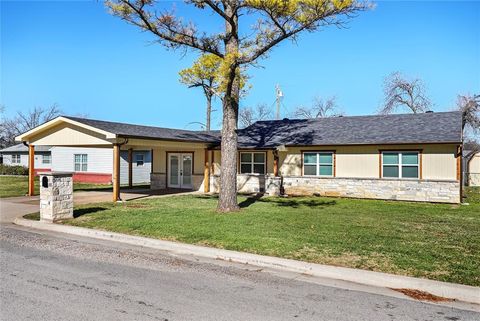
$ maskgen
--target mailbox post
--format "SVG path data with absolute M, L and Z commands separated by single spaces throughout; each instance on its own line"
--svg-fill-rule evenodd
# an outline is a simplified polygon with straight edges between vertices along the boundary
M 49 172 L 45 173 L 40 173 L 40 220 L 46 222 L 53 222 L 64 219 L 73 218 L 73 184 L 72 173 L 66 172 Z

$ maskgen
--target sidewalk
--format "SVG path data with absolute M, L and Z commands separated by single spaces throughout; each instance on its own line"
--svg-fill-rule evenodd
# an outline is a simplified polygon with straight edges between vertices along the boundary
M 246 253 L 187 244 L 122 234 L 78 227 L 47 223 L 17 218 L 14 223 L 22 226 L 44 230 L 58 232 L 104 240 L 114 241 L 126 244 L 140 246 L 165 251 L 175 255 L 187 255 L 231 262 L 246 264 L 259 267 L 274 269 L 279 271 L 292 272 L 318 277 L 344 281 L 382 288 L 420 290 L 444 298 L 480 305 L 480 288 L 476 287 L 397 275 L 349 268 L 330 266 L 274 257 Z

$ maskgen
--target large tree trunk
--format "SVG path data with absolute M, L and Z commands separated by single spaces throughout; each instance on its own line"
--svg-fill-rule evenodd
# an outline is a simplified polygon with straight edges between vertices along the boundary
M 237 76 L 238 67 L 235 60 L 226 58 L 231 64 L 227 78 L 227 84 L 225 94 L 223 101 L 223 115 L 221 149 L 221 166 L 220 185 L 219 200 L 217 209 L 221 212 L 229 212 L 238 210 L 239 208 L 237 201 L 237 130 L 238 118 L 239 96 L 239 80 Z M 228 16 L 233 17 L 233 24 L 229 22 L 226 23 L 227 36 L 225 41 L 226 57 L 235 57 L 238 52 L 238 35 L 236 10 L 227 2 L 225 2 L 225 12 Z
M 220 186 L 218 207 L 218 211 L 223 212 L 227 212 L 234 211 L 239 209 L 237 202 L 237 131 L 237 114 L 238 106 L 230 99 L 225 99 L 223 105 L 223 123 L 222 130 L 221 153 L 221 165 Z
M 211 127 L 211 110 L 212 96 L 211 94 L 207 94 L 206 96 L 207 100 L 206 118 L 206 131 L 210 131 Z

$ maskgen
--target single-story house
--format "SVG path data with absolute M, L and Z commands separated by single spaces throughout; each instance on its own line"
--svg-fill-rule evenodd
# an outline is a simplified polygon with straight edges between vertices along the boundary
M 480 152 L 476 152 L 465 150 L 464 153 L 464 161 L 465 185 L 470 186 L 480 186 Z
M 319 195 L 379 199 L 456 203 L 461 202 L 462 158 L 462 116 L 460 112 L 409 114 L 340 117 L 314 119 L 288 119 L 257 122 L 246 128 L 238 130 L 238 175 L 237 183 L 239 192 L 263 192 L 273 196 L 282 193 L 289 195 Z M 47 145 L 53 146 L 90 147 L 113 149 L 113 178 L 114 184 L 113 201 L 120 199 L 120 156 L 122 151 L 151 150 L 152 164 L 150 178 L 152 189 L 175 188 L 216 192 L 220 190 L 221 153 L 220 148 L 221 136 L 219 131 L 201 132 L 61 116 L 17 137 L 17 140 L 29 144 L 32 154 L 36 146 Z M 128 179 L 132 179 L 132 158 L 129 159 Z
M 28 168 L 29 164 L 29 158 L 28 147 L 22 143 L 11 146 L 5 148 L 0 150 L 0 154 L 2 157 L 2 164 L 13 166 L 20 166 Z M 50 146 L 39 146 L 35 151 L 35 155 L 34 160 L 35 164 L 35 172 L 44 171 L 50 171 L 51 167 L 51 157 Z
M 113 164 L 113 153 L 112 149 L 89 147 L 42 146 L 38 146 L 35 150 L 35 175 L 40 172 L 57 171 L 73 172 L 73 180 L 76 182 L 109 184 L 112 182 Z M 151 150 L 135 150 L 132 155 L 134 164 L 132 168 L 133 172 L 133 184 L 150 184 L 151 160 Z M 29 158 L 28 147 L 22 143 L 0 150 L 0 153 L 3 157 L 3 164 L 8 165 L 18 165 L 28 168 L 29 164 Z M 120 156 L 121 184 L 128 184 L 128 151 L 122 151 Z

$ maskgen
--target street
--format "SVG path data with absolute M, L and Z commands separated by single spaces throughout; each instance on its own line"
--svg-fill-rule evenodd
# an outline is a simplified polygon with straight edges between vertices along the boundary
M 138 247 L 131 247 L 109 242 L 36 232 L 10 225 L 2 225 L 0 236 L 1 271 L 0 320 L 226 320 L 456 320 L 480 320 L 480 314 L 475 312 L 388 296 L 326 286 L 262 272 L 258 269 L 237 266 L 223 262 L 203 262 L 177 257 Z

